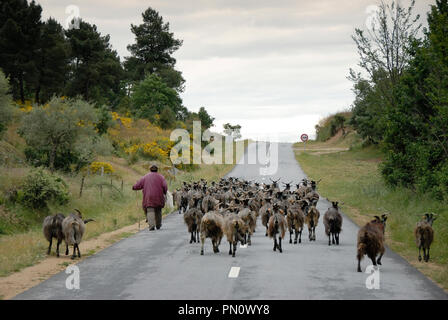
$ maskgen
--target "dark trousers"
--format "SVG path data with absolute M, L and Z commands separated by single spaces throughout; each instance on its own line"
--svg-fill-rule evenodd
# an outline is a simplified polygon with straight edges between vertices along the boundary
M 150 229 L 156 227 L 158 230 L 161 226 L 162 218 L 162 208 L 160 207 L 149 207 L 145 208 L 145 213 L 147 217 L 147 221 Z

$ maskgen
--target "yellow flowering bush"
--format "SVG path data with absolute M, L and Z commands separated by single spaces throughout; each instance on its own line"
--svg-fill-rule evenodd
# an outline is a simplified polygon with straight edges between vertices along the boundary
M 133 123 L 132 118 L 128 117 L 123 117 L 117 114 L 119 113 L 115 112 L 112 112 L 111 114 L 113 119 L 116 120 L 120 119 L 120 120 L 124 127 L 129 128 L 131 128 Z
M 96 173 L 101 173 L 101 169 L 102 167 L 104 168 L 104 172 L 105 174 L 112 173 L 115 171 L 112 166 L 112 165 L 106 162 L 92 162 L 89 167 L 91 173 L 95 174 Z

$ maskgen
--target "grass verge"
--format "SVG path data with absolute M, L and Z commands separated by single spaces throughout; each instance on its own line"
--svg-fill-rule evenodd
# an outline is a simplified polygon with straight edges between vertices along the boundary
M 321 195 L 335 201 L 345 202 L 341 209 L 360 226 L 375 216 L 389 211 L 390 215 L 388 222 L 386 240 L 388 246 L 406 259 L 423 273 L 432 279 L 447 291 L 448 288 L 448 204 L 435 200 L 426 194 L 419 194 L 404 188 L 389 189 L 382 180 L 378 167 L 382 159 L 382 153 L 377 149 L 372 147 L 364 148 L 356 148 L 344 151 L 338 150 L 328 151 L 328 149 L 335 146 L 324 143 L 312 142 L 306 152 L 303 151 L 303 144 L 294 145 L 296 158 L 308 177 L 317 180 L 322 179 L 318 186 L 318 190 Z M 422 263 L 417 260 L 418 252 L 414 240 L 413 232 L 417 222 L 425 212 L 436 212 L 440 217 L 434 222 L 435 239 L 431 249 L 431 261 L 427 263 Z

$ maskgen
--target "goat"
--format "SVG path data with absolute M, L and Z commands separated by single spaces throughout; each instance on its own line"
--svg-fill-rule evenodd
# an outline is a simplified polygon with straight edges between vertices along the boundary
M 323 219 L 323 223 L 325 227 L 325 232 L 328 237 L 328 245 L 335 244 L 339 245 L 339 235 L 342 230 L 342 225 L 343 219 L 338 209 L 338 202 L 332 202 L 332 207 L 328 209 L 324 215 Z
M 205 213 L 212 210 L 216 205 L 218 201 L 215 198 L 210 195 L 205 195 L 202 201 L 201 208 L 202 209 L 202 213 Z
M 224 232 L 229 243 L 229 255 L 232 255 L 232 257 L 235 257 L 237 242 L 240 241 L 244 246 L 245 242 L 244 237 L 247 231 L 247 227 L 244 222 L 237 214 L 233 213 L 227 213 L 224 218 Z M 233 245 L 233 250 L 231 249 Z
M 312 203 L 311 206 L 308 205 L 305 210 L 306 214 L 305 221 L 308 227 L 309 235 L 309 239 L 310 241 L 314 241 L 316 240 L 315 229 L 317 227 L 320 215 L 320 213 L 317 209 L 314 203 Z
M 188 228 L 188 231 L 191 235 L 190 243 L 197 242 L 195 241 L 199 242 L 200 224 L 202 216 L 203 216 L 201 210 L 197 208 L 199 201 L 199 199 L 195 198 L 193 206 L 185 212 L 184 217 L 184 221 Z
M 419 250 L 418 260 L 422 262 L 421 251 L 423 249 L 423 258 L 425 262 L 428 262 L 430 257 L 429 253 L 431 244 L 432 244 L 434 236 L 434 231 L 432 227 L 433 222 L 438 218 L 432 213 L 426 213 L 423 221 L 418 222 L 414 231 L 414 233 L 416 244 Z
M 294 244 L 297 244 L 297 242 L 301 243 L 301 237 L 303 229 L 305 217 L 301 207 L 300 203 L 297 202 L 293 204 L 288 206 L 287 211 L 286 220 L 290 235 L 290 239 L 289 243 L 292 243 L 292 236 L 294 230 L 295 235 Z
M 375 216 L 375 220 L 373 220 L 360 229 L 358 233 L 357 248 L 358 269 L 357 270 L 358 272 L 362 272 L 360 263 L 365 254 L 370 258 L 374 266 L 381 265 L 381 260 L 383 255 L 385 251 L 384 242 L 384 236 L 386 224 L 387 216 L 382 214 L 382 217 Z M 375 258 L 379 255 L 378 259 Z
M 78 209 L 74 209 L 77 213 L 72 213 L 68 216 L 62 221 L 62 230 L 65 238 L 66 248 L 66 256 L 69 252 L 68 246 L 73 244 L 73 254 L 71 259 L 75 259 L 76 255 L 76 249 L 78 253 L 78 259 L 81 255 L 79 248 L 79 244 L 81 243 L 83 235 L 85 231 L 85 225 L 89 222 L 95 220 L 91 219 L 83 220 L 82 217 L 82 213 Z
M 245 240 L 247 237 L 247 244 L 251 246 L 251 237 L 255 229 L 256 221 L 256 217 L 255 215 L 249 208 L 245 207 L 238 212 L 238 216 L 243 220 L 247 227 L 247 230 Z M 244 202 L 246 205 L 248 199 L 245 199 Z
M 261 207 L 259 211 L 259 215 L 261 216 L 262 225 L 266 227 L 266 231 L 265 236 L 268 236 L 268 225 L 269 219 L 272 213 L 272 211 L 271 198 L 266 198 L 265 200 L 265 204 Z
M 57 243 L 56 254 L 59 258 L 59 247 L 64 237 L 62 226 L 62 222 L 65 217 L 63 214 L 59 213 L 53 216 L 48 216 L 44 219 L 43 224 L 43 233 L 45 237 L 49 242 L 49 245 L 47 253 L 49 255 L 51 251 L 52 241 L 53 237 L 57 239 Z
M 224 222 L 223 217 L 215 211 L 211 211 L 203 215 L 200 226 L 201 234 L 201 255 L 204 255 L 204 244 L 206 238 L 211 238 L 214 253 L 219 253 L 219 246 L 221 242 L 222 236 L 223 238 Z
M 270 238 L 274 238 L 274 245 L 273 249 L 275 252 L 278 247 L 280 253 L 282 253 L 282 249 L 281 242 L 285 235 L 287 222 L 285 218 L 278 205 L 274 203 L 273 210 L 273 215 L 269 219 L 268 234 Z M 278 243 L 277 240 L 277 233 L 278 235 Z

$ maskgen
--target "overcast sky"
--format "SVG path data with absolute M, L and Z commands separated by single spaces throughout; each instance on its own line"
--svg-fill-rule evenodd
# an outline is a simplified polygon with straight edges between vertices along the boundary
M 183 46 L 175 54 L 177 61 L 176 68 L 182 72 L 186 82 L 186 88 L 182 96 L 184 104 L 189 110 L 196 111 L 203 105 L 215 119 L 216 131 L 222 132 L 222 123 L 241 124 L 244 138 L 270 138 L 275 141 L 297 141 L 301 133 L 315 134 L 314 127 L 320 119 L 331 113 L 347 109 L 353 100 L 352 85 L 346 78 L 350 67 L 356 67 L 357 61 L 356 49 L 351 37 L 355 27 L 365 28 L 374 7 L 379 2 L 371 0 L 198 0 L 38 0 L 43 8 L 43 18 L 54 17 L 64 26 L 71 12 L 65 12 L 69 5 L 77 6 L 82 19 L 96 25 L 102 34 L 110 34 L 112 44 L 122 58 L 129 55 L 126 46 L 135 41 L 130 29 L 131 23 L 139 25 L 142 21 L 141 13 L 149 6 L 158 11 L 170 25 L 170 29 L 177 38 L 184 41 Z M 422 15 L 421 22 L 425 21 L 429 5 L 436 1 L 417 0 L 416 12 Z M 402 0 L 402 4 L 409 4 L 408 0 Z

